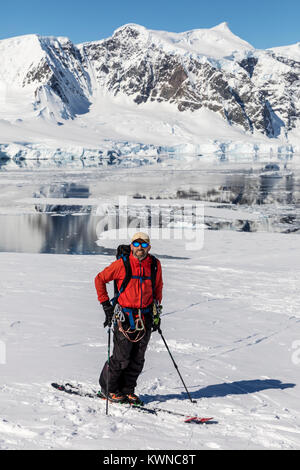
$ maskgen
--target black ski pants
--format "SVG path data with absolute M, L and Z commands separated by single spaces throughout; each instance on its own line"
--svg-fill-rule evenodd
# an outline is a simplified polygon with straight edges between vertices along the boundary
M 108 366 L 107 360 L 102 370 L 99 380 L 100 385 L 103 392 L 106 392 L 108 375 L 109 373 L 109 392 L 121 392 L 125 394 L 134 393 L 138 378 L 143 368 L 145 360 L 145 353 L 150 339 L 152 326 L 152 315 L 145 315 L 145 334 L 141 340 L 137 342 L 132 342 L 127 339 L 122 332 L 120 332 L 117 325 L 114 327 L 113 334 L 113 353 L 110 359 L 109 368 Z M 134 335 L 130 335 L 130 337 L 134 337 Z

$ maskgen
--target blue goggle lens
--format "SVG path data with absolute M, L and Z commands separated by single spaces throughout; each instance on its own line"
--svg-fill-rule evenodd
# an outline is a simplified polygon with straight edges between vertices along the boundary
M 145 242 L 141 242 L 135 241 L 132 243 L 134 247 L 137 247 L 141 245 L 143 248 L 147 248 L 149 245 L 149 243 Z

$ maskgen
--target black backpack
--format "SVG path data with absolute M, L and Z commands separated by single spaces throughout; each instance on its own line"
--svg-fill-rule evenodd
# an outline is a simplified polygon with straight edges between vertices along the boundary
M 125 290 L 129 283 L 132 277 L 132 272 L 129 258 L 131 251 L 130 245 L 119 245 L 117 249 L 116 255 L 116 259 L 122 258 L 124 265 L 126 273 L 125 277 L 121 285 L 119 290 L 118 290 L 116 281 L 114 281 L 114 304 L 116 303 L 119 296 Z M 152 285 L 153 299 L 154 299 L 157 268 L 157 258 L 154 256 L 149 254 L 152 260 L 151 267 L 151 281 Z

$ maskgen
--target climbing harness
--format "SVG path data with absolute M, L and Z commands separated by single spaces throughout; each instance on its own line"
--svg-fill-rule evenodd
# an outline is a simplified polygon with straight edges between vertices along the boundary
M 151 269 L 151 276 L 134 276 L 133 277 L 129 258 L 130 254 L 130 245 L 118 245 L 116 257 L 117 259 L 122 258 L 125 270 L 125 277 L 119 289 L 118 290 L 116 280 L 114 283 L 114 298 L 110 301 L 114 307 L 114 314 L 113 319 L 116 323 L 120 332 L 131 342 L 138 342 L 143 338 L 146 332 L 144 314 L 152 315 L 153 306 L 151 305 L 145 308 L 133 308 L 121 307 L 118 303 L 118 298 L 120 295 L 126 288 L 132 278 L 139 278 L 142 285 L 143 279 L 151 279 L 153 296 L 154 297 L 157 268 L 157 259 L 152 255 L 150 255 L 152 260 Z M 123 326 L 128 318 L 130 327 Z

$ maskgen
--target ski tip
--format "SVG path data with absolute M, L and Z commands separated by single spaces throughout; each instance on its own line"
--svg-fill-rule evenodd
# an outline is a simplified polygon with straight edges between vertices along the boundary
M 203 424 L 208 422 L 214 419 L 212 417 L 208 418 L 194 417 L 187 417 L 184 422 L 189 423 L 193 422 L 196 423 Z
M 51 383 L 51 386 L 56 389 L 61 391 L 65 391 L 66 390 L 64 385 L 55 383 Z

